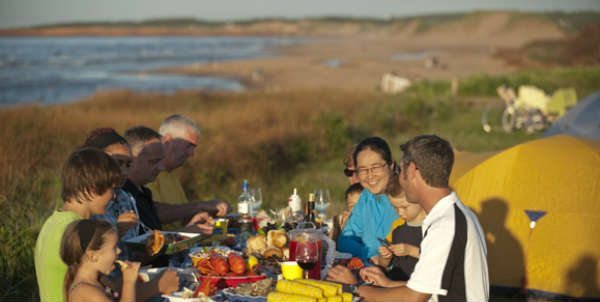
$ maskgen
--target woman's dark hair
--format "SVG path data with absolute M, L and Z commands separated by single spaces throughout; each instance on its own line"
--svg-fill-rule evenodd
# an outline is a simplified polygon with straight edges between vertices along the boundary
M 121 170 L 117 163 L 108 155 L 99 149 L 91 148 L 84 148 L 75 151 L 70 155 L 65 164 L 62 171 L 62 192 L 61 197 L 65 202 L 71 199 L 81 203 L 83 201 L 90 201 L 93 194 L 97 195 L 101 195 L 110 189 L 119 186 L 122 181 Z
M 359 183 L 355 183 L 351 185 L 350 185 L 345 192 L 345 199 L 347 200 L 350 195 L 355 194 L 361 194 L 363 190 L 363 186 Z
M 128 145 L 127 141 L 112 128 L 97 128 L 91 131 L 84 143 L 83 147 L 97 148 L 102 150 L 110 146 L 115 144 L 119 144 Z
M 68 267 L 65 277 L 64 288 L 65 300 L 68 301 L 69 290 L 80 266 L 82 258 L 87 250 L 98 251 L 103 246 L 106 240 L 105 234 L 112 232 L 116 232 L 110 223 L 105 221 L 99 220 L 84 219 L 71 222 L 66 228 L 62 237 L 60 252 L 60 256 L 63 261 Z
M 357 164 L 357 157 L 360 152 L 367 149 L 371 150 L 379 154 L 384 160 L 388 165 L 392 166 L 393 162 L 390 147 L 386 141 L 379 137 L 368 137 L 360 142 L 356 147 L 353 154 L 353 159 L 355 164 Z

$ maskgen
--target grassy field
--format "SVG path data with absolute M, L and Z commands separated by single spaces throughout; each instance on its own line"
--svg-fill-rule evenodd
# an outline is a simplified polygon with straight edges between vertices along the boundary
M 341 209 L 342 193 L 348 185 L 341 171 L 344 150 L 362 138 L 372 135 L 382 136 L 390 143 L 395 156 L 399 155 L 399 143 L 419 133 L 436 133 L 450 140 L 455 148 L 472 151 L 499 150 L 539 136 L 520 133 L 483 133 L 480 124 L 481 111 L 485 108 L 501 111 L 501 101 L 494 96 L 496 87 L 499 83 L 540 85 L 548 92 L 559 87 L 575 87 L 580 97 L 600 87 L 600 72 L 598 68 L 548 70 L 532 71 L 497 77 L 481 76 L 463 80 L 457 95 L 451 95 L 449 82 L 420 82 L 401 95 L 390 96 L 375 92 L 337 90 L 268 92 L 218 93 L 184 92 L 168 95 L 122 92 L 101 93 L 81 102 L 52 106 L 29 106 L 0 109 L 0 212 L 4 213 L 0 225 L 0 282 L 4 285 L 0 291 L 0 300 L 23 300 L 38 299 L 33 260 L 33 249 L 38 231 L 55 206 L 59 193 L 59 170 L 69 152 L 81 144 L 87 133 L 95 127 L 111 126 L 122 132 L 129 127 L 141 124 L 156 128 L 164 117 L 173 113 L 182 113 L 198 121 L 203 130 L 195 157 L 180 170 L 183 182 L 191 197 L 203 199 L 217 197 L 233 201 L 239 193 L 242 180 L 247 178 L 252 186 L 262 186 L 265 208 L 283 207 L 293 187 L 298 187 L 303 198 L 316 187 L 330 188 L 335 202 L 331 211 Z

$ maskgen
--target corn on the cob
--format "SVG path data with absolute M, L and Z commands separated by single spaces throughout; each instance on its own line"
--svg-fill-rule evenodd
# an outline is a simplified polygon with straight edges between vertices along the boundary
M 318 282 L 325 284 L 326 284 L 337 287 L 338 289 L 338 295 L 341 295 L 343 290 L 343 285 L 340 283 L 333 282 L 331 281 L 319 280 Z
M 295 294 L 307 296 L 317 298 L 323 298 L 323 291 L 321 288 L 314 286 L 301 283 L 294 281 L 285 280 L 281 280 L 277 282 L 276 291 L 284 293 Z
M 317 298 L 300 295 L 279 292 L 275 291 L 276 292 L 272 292 L 267 295 L 267 302 L 317 302 Z
M 322 289 L 323 291 L 324 296 L 327 297 L 335 296 L 341 293 L 341 285 L 340 283 L 340 287 L 332 285 L 330 282 L 324 282 L 319 280 L 305 279 L 298 279 L 293 281 L 317 287 Z
M 342 293 L 343 302 L 352 302 L 353 296 L 351 293 L 343 292 L 345 293 Z

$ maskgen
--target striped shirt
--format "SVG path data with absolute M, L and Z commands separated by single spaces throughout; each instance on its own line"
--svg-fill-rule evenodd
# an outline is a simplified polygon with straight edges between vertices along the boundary
M 428 214 L 422 224 L 423 239 L 421 243 L 421 254 L 414 271 L 406 285 L 415 291 L 432 295 L 430 301 L 472 301 L 480 302 L 489 300 L 489 280 L 486 256 L 487 253 L 484 234 L 475 214 L 459 200 L 454 192 L 438 201 Z

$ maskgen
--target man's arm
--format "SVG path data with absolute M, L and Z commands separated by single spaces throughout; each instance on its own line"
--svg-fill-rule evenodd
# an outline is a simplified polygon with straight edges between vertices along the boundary
M 162 224 L 168 224 L 182 220 L 189 220 L 192 216 L 198 212 L 197 209 L 198 208 L 197 204 L 192 203 L 190 204 L 184 204 L 180 205 L 155 202 L 156 212 Z
M 166 270 L 157 278 L 155 278 L 148 282 L 136 282 L 136 301 L 145 301 L 155 296 L 159 296 L 162 294 L 169 294 L 172 292 L 177 290 L 179 285 L 179 278 L 176 271 L 172 270 Z
M 358 293 L 366 302 L 373 301 L 383 301 L 381 302 L 390 301 L 401 301 L 420 302 L 424 302 L 428 300 L 431 296 L 430 294 L 421 293 L 413 290 L 405 286 L 396 287 L 388 288 L 380 288 L 372 286 L 365 285 L 358 288 Z
M 186 222 L 197 213 L 202 212 L 207 212 L 212 215 L 224 216 L 230 207 L 226 202 L 218 200 L 213 200 L 207 201 L 179 205 L 155 202 L 156 210 L 160 220 L 163 224 L 167 224 L 182 220 Z

